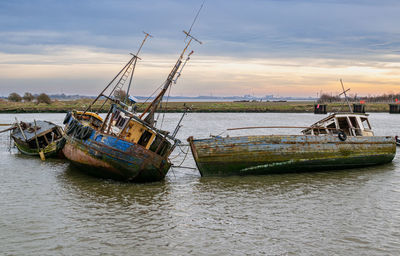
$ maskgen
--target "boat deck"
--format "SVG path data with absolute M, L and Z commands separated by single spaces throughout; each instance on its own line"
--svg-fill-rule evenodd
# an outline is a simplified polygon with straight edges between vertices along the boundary
M 27 123 L 25 123 L 29 126 L 25 129 L 23 127 L 27 142 L 35 137 L 35 135 L 39 136 L 43 133 L 57 126 L 56 124 L 46 121 L 36 121 L 36 124 L 38 128 L 35 133 L 34 129 L 35 125 L 33 122 Z M 24 141 L 25 139 L 20 129 L 16 128 L 13 134 L 14 137 Z

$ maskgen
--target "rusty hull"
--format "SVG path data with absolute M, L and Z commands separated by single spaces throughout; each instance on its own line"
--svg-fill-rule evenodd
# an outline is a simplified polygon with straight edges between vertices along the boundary
M 98 177 L 137 182 L 146 182 L 163 180 L 171 165 L 167 159 L 161 157 L 139 145 L 131 143 L 132 145 L 127 146 L 125 150 L 114 148 L 107 143 L 107 140 L 101 141 L 97 141 L 94 139 L 100 135 L 95 133 L 88 140 L 80 140 L 67 136 L 66 144 L 63 150 L 65 157 L 71 161 L 82 170 L 90 174 Z
M 369 166 L 391 162 L 396 154 L 395 138 L 388 136 L 348 137 L 346 141 L 341 141 L 337 136 L 291 135 L 268 135 L 262 136 L 218 137 L 206 139 L 194 139 L 190 136 L 188 139 L 196 164 L 202 176 L 252 175 L 279 173 L 311 171 L 323 171 L 333 169 L 343 169 Z
M 89 138 L 82 140 L 65 134 L 66 144 L 63 150 L 64 155 L 81 170 L 98 177 L 137 182 L 149 182 L 162 180 L 165 176 L 170 168 L 171 164 L 166 157 L 162 157 L 140 145 L 123 140 L 113 136 L 93 131 Z

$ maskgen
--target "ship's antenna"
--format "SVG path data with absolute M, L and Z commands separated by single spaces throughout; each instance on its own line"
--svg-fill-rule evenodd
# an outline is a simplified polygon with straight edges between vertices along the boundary
M 350 112 L 351 113 L 353 112 L 350 104 L 348 100 L 348 98 L 346 92 L 350 90 L 350 88 L 346 90 L 345 89 L 341 78 L 340 80 L 343 92 L 339 94 L 339 96 L 343 94 L 344 94 L 346 102 L 347 102 Z
M 193 21 L 193 23 L 192 23 L 188 32 L 188 34 L 190 34 L 193 27 L 200 13 L 201 9 L 202 9 L 205 2 L 205 0 L 204 0 L 199 9 Z M 184 39 L 186 40 L 188 36 Z

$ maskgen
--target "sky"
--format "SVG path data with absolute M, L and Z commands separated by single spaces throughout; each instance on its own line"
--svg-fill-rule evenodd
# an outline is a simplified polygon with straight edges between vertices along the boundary
M 341 90 L 340 77 L 353 95 L 375 95 L 400 92 L 400 1 L 389 0 L 238 0 L 207 0 L 191 32 L 204 44 L 191 43 L 190 48 L 194 53 L 177 84 L 173 86 L 171 95 L 184 96 L 212 95 L 217 96 L 249 95 L 260 96 L 273 94 L 277 96 L 316 96 L 320 93 L 336 94 Z M 136 69 L 131 94 L 147 96 L 163 83 L 185 44 L 185 36 L 181 30 L 188 30 L 203 0 L 75 0 L 65 1 L 43 0 L 0 0 L 0 95 L 6 96 L 13 91 L 19 93 L 30 92 L 35 93 L 97 95 L 109 82 L 130 58 L 129 52 L 135 53 L 144 37 L 143 30 L 153 35 L 143 47 Z

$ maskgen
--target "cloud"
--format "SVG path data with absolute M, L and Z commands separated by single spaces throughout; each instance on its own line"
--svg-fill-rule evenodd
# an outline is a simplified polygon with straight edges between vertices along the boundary
M 247 94 L 251 91 L 257 94 L 269 93 L 314 95 L 314 91 L 335 89 L 338 77 L 342 77 L 361 92 L 396 90 L 400 57 L 400 39 L 398 14 L 400 10 L 400 3 L 392 0 L 381 1 L 357 0 L 348 1 L 284 0 L 268 1 L 254 0 L 250 1 L 238 0 L 226 1 L 207 1 L 192 33 L 205 43 L 201 45 L 192 44 L 195 53 L 174 93 L 192 95 L 216 93 L 223 95 Z M 62 1 L 39 0 L 35 1 L 0 1 L 0 94 L 7 94 L 13 89 L 23 91 L 29 88 L 36 91 L 45 90 L 75 93 L 95 94 L 119 69 L 128 58 L 128 52 L 135 52 L 143 38 L 142 29 L 154 35 L 145 45 L 141 54 L 143 58 L 135 75 L 135 89 L 138 94 L 146 94 L 161 83 L 171 68 L 184 44 L 183 29 L 188 29 L 202 1 L 198 0 L 181 1 L 169 0 L 130 1 L 126 0 L 106 1 Z
M 393 62 L 385 61 L 361 61 L 352 59 L 304 58 L 251 58 L 197 55 L 195 54 L 186 67 L 177 85 L 173 86 L 173 95 L 239 95 L 252 93 L 256 95 L 277 94 L 288 96 L 293 95 L 309 96 L 321 91 L 334 92 L 339 90 L 338 78 L 343 78 L 347 85 L 359 94 L 366 94 L 373 93 L 378 88 L 384 92 L 396 90 L 400 77 L 398 56 L 377 56 L 376 59 L 393 59 Z M 0 53 L 0 79 L 1 89 L 0 93 L 8 94 L 12 89 L 21 93 L 29 90 L 36 92 L 46 91 L 53 93 L 62 92 L 72 94 L 76 93 L 91 95 L 97 94 L 114 76 L 130 58 L 128 54 L 110 53 L 101 48 L 59 47 L 52 46 L 43 50 L 47 54 L 14 54 Z M 178 54 L 142 54 L 143 60 L 139 62 L 136 69 L 133 88 L 135 95 L 148 95 L 163 82 L 177 58 Z

